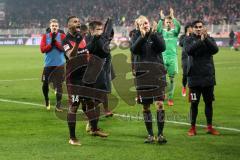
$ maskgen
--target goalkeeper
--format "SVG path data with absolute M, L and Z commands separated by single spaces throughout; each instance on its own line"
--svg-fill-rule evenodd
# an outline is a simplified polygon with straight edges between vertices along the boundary
M 157 32 L 163 33 L 162 34 L 166 44 L 166 49 L 163 53 L 163 58 L 165 67 L 167 71 L 170 81 L 168 96 L 168 104 L 169 106 L 173 106 L 174 104 L 173 98 L 175 86 L 174 79 L 176 73 L 178 73 L 177 51 L 177 44 L 178 36 L 180 32 L 180 24 L 174 17 L 174 12 L 172 8 L 170 8 L 170 15 L 165 17 L 162 10 L 160 12 L 161 19 L 159 20 L 157 28 Z

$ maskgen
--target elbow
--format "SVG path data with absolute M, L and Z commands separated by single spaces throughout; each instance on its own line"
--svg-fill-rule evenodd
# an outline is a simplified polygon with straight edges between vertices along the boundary
M 162 52 L 164 52 L 166 49 L 166 45 L 164 44 L 162 48 Z
M 42 54 L 46 52 L 45 51 L 43 48 L 40 48 L 40 50 Z
M 63 46 L 57 46 L 58 50 L 62 52 L 63 51 L 64 51 L 62 47 Z
M 215 50 L 216 53 L 219 52 L 219 48 L 216 43 Z
M 159 52 L 164 52 L 166 50 L 166 46 L 165 43 L 163 43 L 159 46 L 162 46 L 159 48 Z
M 166 49 L 165 45 L 161 45 L 163 46 L 152 46 L 152 49 L 156 51 L 156 53 L 161 53 L 165 51 Z
M 211 51 L 212 55 L 217 53 L 219 50 L 218 46 L 215 44 L 216 45 L 212 45 L 209 49 Z
M 130 47 L 130 50 L 133 54 L 135 51 L 134 47 Z
M 134 49 L 130 49 L 131 53 L 135 55 L 138 55 L 139 53 L 140 52 Z
M 216 46 L 213 50 L 213 54 L 215 54 L 219 52 L 219 48 Z

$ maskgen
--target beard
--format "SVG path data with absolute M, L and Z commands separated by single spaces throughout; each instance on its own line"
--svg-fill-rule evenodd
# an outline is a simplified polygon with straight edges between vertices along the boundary
M 74 35 L 75 35 L 80 32 L 80 26 L 71 26 L 73 27 L 69 28 L 70 32 Z

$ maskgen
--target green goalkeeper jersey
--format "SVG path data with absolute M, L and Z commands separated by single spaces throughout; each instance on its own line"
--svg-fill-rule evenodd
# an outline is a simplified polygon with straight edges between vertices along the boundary
M 163 23 L 161 19 L 158 23 L 157 30 L 157 32 L 162 33 L 163 37 L 165 41 L 166 46 L 166 50 L 163 53 L 164 58 L 172 58 L 177 56 L 177 44 L 178 36 L 180 32 L 180 27 L 181 27 L 179 22 L 174 18 L 173 20 L 174 26 L 175 27 L 169 30 L 169 31 L 165 28 L 163 28 Z

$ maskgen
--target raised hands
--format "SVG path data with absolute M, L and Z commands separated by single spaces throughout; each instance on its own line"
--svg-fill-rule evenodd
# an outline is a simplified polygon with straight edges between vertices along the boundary
M 208 36 L 208 32 L 206 27 L 205 27 L 202 29 L 201 40 L 203 40 Z
M 164 15 L 163 10 L 160 10 L 160 14 L 159 12 L 160 16 L 161 17 L 159 18 L 164 19 L 165 16 Z
M 156 21 L 153 21 L 152 24 L 152 32 L 156 32 L 157 31 L 157 27 L 158 25 Z
M 174 19 L 174 12 L 173 8 L 170 8 L 169 12 L 169 16 L 173 19 Z M 160 10 L 159 14 L 161 19 L 164 19 L 165 17 L 164 12 L 163 14 L 163 10 Z
M 174 12 L 173 8 L 170 8 L 170 16 L 173 20 L 174 18 Z

